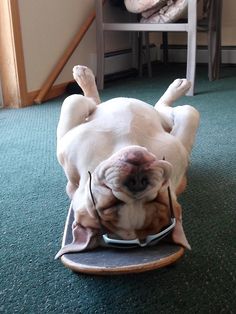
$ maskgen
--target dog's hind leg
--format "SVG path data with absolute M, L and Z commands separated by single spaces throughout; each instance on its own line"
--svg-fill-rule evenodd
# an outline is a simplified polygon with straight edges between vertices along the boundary
M 186 94 L 191 85 L 191 83 L 185 79 L 176 79 L 168 88 L 163 95 L 155 105 L 155 109 L 159 112 L 161 119 L 163 128 L 168 132 L 171 132 L 173 125 L 174 121 L 173 120 L 173 108 L 171 107 L 174 102 L 181 97 Z
M 60 117 L 57 129 L 57 140 L 59 141 L 68 131 L 77 126 L 81 124 L 86 122 L 86 120 L 96 108 L 96 104 L 94 100 L 91 98 L 86 97 L 82 95 L 74 94 L 75 95 L 71 95 L 65 99 L 62 105 Z
M 169 106 L 169 107 L 178 99 L 183 96 L 184 96 L 191 86 L 191 82 L 190 82 L 186 79 L 176 79 L 168 88 L 163 95 L 156 104 L 155 107 L 157 109 L 161 106 Z
M 94 75 L 92 71 L 92 70 L 85 66 L 79 65 L 73 67 L 73 76 L 75 80 L 78 84 L 82 90 L 85 96 L 93 99 L 97 105 L 101 103 L 99 95 L 96 84 Z
M 171 107 L 174 102 L 182 96 L 184 96 L 190 87 L 191 83 L 185 79 L 177 79 L 170 85 L 164 94 L 156 104 L 155 108 L 159 113 L 162 120 L 162 124 L 165 130 L 180 140 L 188 152 L 190 154 L 195 138 L 196 131 L 199 123 L 199 114 L 197 110 L 191 106 L 187 105 L 174 107 L 174 108 Z
M 199 112 L 193 107 L 189 105 L 184 105 L 182 106 L 178 106 L 174 108 L 173 109 L 173 125 L 172 129 L 170 133 L 171 134 L 180 140 L 188 152 L 190 154 L 194 143 L 197 129 L 199 125 Z

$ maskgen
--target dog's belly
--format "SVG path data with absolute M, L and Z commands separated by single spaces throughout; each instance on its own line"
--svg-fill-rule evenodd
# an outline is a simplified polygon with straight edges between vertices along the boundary
M 127 98 L 115 98 L 99 105 L 95 112 L 88 118 L 86 123 L 82 124 L 70 131 L 68 135 L 65 135 L 64 144 L 64 148 L 71 164 L 78 169 L 81 178 L 84 171 L 87 177 L 87 171 L 93 171 L 98 164 L 103 161 L 122 148 L 132 145 L 136 145 L 144 147 L 159 159 L 165 159 L 171 163 L 174 169 L 172 179 L 174 186 L 177 186 L 182 175 L 179 171 L 187 167 L 187 154 L 182 144 L 174 137 L 163 129 L 159 113 L 150 105 L 139 100 Z
M 171 142 L 171 138 L 163 129 L 159 113 L 150 105 L 137 99 L 127 98 L 115 98 L 99 105 L 97 109 L 89 119 L 88 123 L 81 126 L 93 134 L 91 136 L 97 138 L 97 143 L 104 146 L 105 143 L 104 138 L 108 140 L 112 137 L 112 145 L 110 145 L 111 150 L 108 154 L 117 152 L 120 149 L 126 146 L 137 145 L 145 147 L 152 152 L 155 146 L 160 146 L 165 147 L 161 144 L 163 136 L 167 145 L 167 141 Z M 103 156 L 106 158 L 110 156 Z
M 115 98 L 103 103 L 98 106 L 96 111 L 92 114 L 89 120 L 95 122 L 100 130 L 105 130 L 113 133 L 116 137 L 124 135 L 125 136 L 132 135 L 132 141 L 136 140 L 135 139 L 135 134 L 138 133 L 137 141 L 140 141 L 140 135 L 144 137 L 153 137 L 157 131 L 163 131 L 160 117 L 157 111 L 150 105 L 142 101 L 136 99 L 130 98 L 123 98 Z

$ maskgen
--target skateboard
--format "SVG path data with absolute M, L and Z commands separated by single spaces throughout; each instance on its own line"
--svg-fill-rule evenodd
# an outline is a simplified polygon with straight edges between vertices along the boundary
M 139 247 L 127 249 L 104 247 L 100 247 L 88 251 L 73 253 L 67 253 L 61 256 L 61 262 L 68 268 L 75 272 L 96 275 L 110 275 L 134 273 L 139 273 L 158 269 L 173 264 L 183 256 L 185 250 L 182 246 L 172 243 L 162 241 L 154 246 Z M 72 206 L 70 206 L 66 220 L 62 242 L 62 246 L 66 245 L 72 242 L 72 225 L 74 218 Z

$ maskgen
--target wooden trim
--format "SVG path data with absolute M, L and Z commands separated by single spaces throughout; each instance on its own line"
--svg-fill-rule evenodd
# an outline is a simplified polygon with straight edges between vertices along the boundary
M 46 101 L 59 96 L 65 93 L 67 85 L 71 82 L 65 82 L 67 83 L 63 83 L 53 86 L 48 93 L 44 100 L 45 101 Z M 30 104 L 31 106 L 34 102 L 34 100 L 38 94 L 39 94 L 40 90 L 35 90 L 37 91 L 32 91 L 27 94 L 26 100 L 25 104 L 29 106 Z
M 25 68 L 21 33 L 21 29 L 19 11 L 18 0 L 0 0 L 0 50 L 1 60 L 0 64 L 1 80 L 3 97 L 4 107 L 10 107 L 17 108 L 24 107 L 27 103 L 27 92 Z
M 26 106 L 27 92 L 27 86 L 26 75 L 24 58 L 24 54 L 22 36 L 20 17 L 19 9 L 18 0 L 12 0 L 10 1 L 11 5 L 11 12 L 13 28 L 13 32 L 15 47 L 15 53 L 17 66 L 18 76 L 19 87 L 21 98 L 21 107 L 22 107 Z

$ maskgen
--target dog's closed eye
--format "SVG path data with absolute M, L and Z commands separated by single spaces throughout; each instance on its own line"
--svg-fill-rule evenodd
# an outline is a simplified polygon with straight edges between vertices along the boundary
M 117 199 L 114 199 L 114 201 L 112 204 L 112 205 L 104 207 L 100 209 L 97 209 L 99 214 L 99 215 L 103 221 L 106 221 L 113 222 L 113 223 L 117 221 L 119 217 L 119 211 L 122 206 L 126 204 L 125 203 Z
M 117 221 L 118 217 L 118 212 L 119 210 L 117 206 L 111 206 L 113 207 L 106 208 L 98 211 L 100 216 L 101 217 L 103 221 L 111 221 L 109 222 L 114 221 L 112 222 Z
M 107 204 L 101 208 L 97 208 L 97 210 L 100 212 L 98 213 L 103 213 L 105 215 L 112 213 L 117 212 L 121 206 L 125 204 L 125 203 L 121 201 L 116 199 L 116 200 L 113 201 L 115 202 L 109 202 L 111 203 Z

